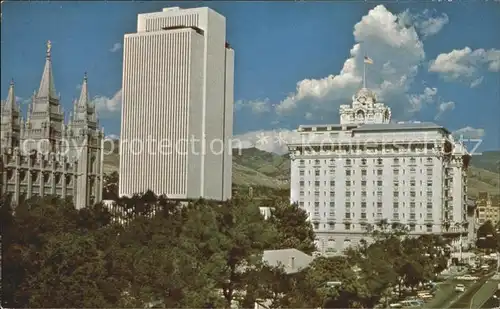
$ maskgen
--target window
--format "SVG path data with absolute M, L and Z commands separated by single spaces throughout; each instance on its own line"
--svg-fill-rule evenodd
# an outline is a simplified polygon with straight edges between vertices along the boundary
M 367 192 L 366 191 L 362 191 L 361 194 L 362 197 L 366 197 L 367 196 Z
M 394 160 L 393 160 L 395 164 L 398 164 L 399 162 L 399 158 L 394 158 Z
M 315 202 L 314 205 L 315 207 L 319 207 L 319 202 Z
M 412 232 L 415 231 L 416 231 L 416 226 L 414 224 L 410 224 L 409 227 L 411 232 L 412 230 Z
M 304 186 L 304 181 L 301 181 L 299 182 L 300 186 Z
M 410 164 L 415 164 L 416 163 L 416 159 L 414 158 L 410 158 Z
M 304 165 L 305 164 L 305 160 L 302 159 L 299 161 L 300 165 Z
M 380 180 L 378 181 L 377 182 L 377 186 L 383 186 L 383 182 Z
M 427 163 L 432 163 L 433 159 L 431 158 L 427 158 Z
M 433 204 L 430 202 L 428 202 L 427 205 L 427 209 L 430 210 L 433 208 Z
M 428 175 L 432 175 L 433 173 L 433 171 L 430 167 L 428 170 L 427 168 L 427 173 Z
M 410 186 L 413 187 L 415 187 L 416 183 L 416 181 L 415 180 L 411 180 L 410 182 Z
M 304 170 L 299 170 L 299 174 L 300 176 L 304 176 Z
M 320 181 L 315 181 L 315 185 L 316 187 L 320 186 Z
M 432 232 L 432 225 L 426 225 L 426 231 L 428 232 Z
M 335 186 L 335 181 L 330 181 L 330 185 L 331 187 Z
M 302 207 L 304 206 L 304 202 L 302 200 L 300 203 L 299 201 L 299 206 Z
M 347 222 L 344 226 L 345 230 L 350 230 L 351 229 L 351 225 L 348 223 Z
M 315 176 L 320 176 L 320 170 L 315 170 Z
M 361 186 L 366 186 L 366 181 L 361 181 Z
M 415 202 L 410 202 L 410 208 L 415 208 Z
M 335 191 L 330 191 L 330 197 L 334 197 L 335 195 Z
M 335 170 L 334 169 L 330 169 L 329 171 L 330 175 L 334 175 L 335 174 Z
M 346 165 L 351 165 L 351 159 L 346 159 Z
M 346 212 L 345 215 L 345 219 L 350 219 L 351 217 L 351 213 L 350 212 Z
M 393 219 L 398 220 L 399 218 L 399 213 L 395 212 L 397 213 L 393 213 Z
M 361 202 L 361 208 L 366 208 L 367 205 L 366 202 Z
M 351 207 L 349 206 L 351 205 L 350 202 L 345 202 L 345 207 L 346 209 Z
M 383 174 L 383 170 L 379 169 L 378 171 L 377 169 L 377 174 L 378 176 L 382 176 Z
M 432 187 L 433 185 L 433 184 L 432 180 L 428 180 L 427 183 L 427 187 Z
M 363 158 L 362 161 L 362 165 L 366 165 L 367 164 L 367 160 Z
M 377 159 L 377 164 L 382 165 L 383 164 L 383 160 L 380 158 Z
M 427 197 L 432 197 L 433 193 L 433 191 L 427 191 Z
M 320 160 L 316 159 L 315 161 L 315 165 L 319 165 L 320 164 Z
M 351 170 L 346 170 L 345 173 L 346 171 L 346 176 L 351 176 Z
M 416 214 L 414 213 L 410 213 L 410 218 L 411 220 L 415 220 L 416 218 Z
M 393 169 L 393 173 L 394 175 L 398 175 L 399 173 L 399 169 Z
M 393 194 L 394 197 L 399 197 L 399 191 L 394 191 Z
M 378 197 L 382 197 L 382 191 L 377 191 L 377 195 Z
M 410 197 L 415 197 L 416 196 L 416 192 L 415 191 L 411 191 L 410 193 Z
M 304 196 L 304 191 L 300 191 L 299 195 L 300 193 L 300 196 Z
M 377 208 L 382 208 L 382 202 L 377 202 Z
M 366 219 L 366 213 L 361 213 L 361 219 Z
M 399 203 L 397 202 L 393 202 L 393 208 L 397 208 L 396 209 L 399 207 Z
M 320 192 L 319 191 L 315 191 L 315 196 L 319 196 L 320 194 Z
M 361 174 L 362 176 L 366 176 L 367 175 L 367 171 L 368 170 L 365 169 L 361 170 Z
M 345 194 L 346 197 L 350 197 L 351 196 L 351 192 L 350 191 L 346 191 Z
M 348 180 L 348 182 L 347 180 L 345 184 L 346 186 L 347 187 L 351 186 L 351 181 Z
M 330 207 L 335 207 L 335 202 L 334 201 L 330 201 L 329 205 L 330 203 Z
M 412 167 L 411 169 L 410 167 L 410 173 L 414 174 L 415 172 L 416 174 L 416 169 Z

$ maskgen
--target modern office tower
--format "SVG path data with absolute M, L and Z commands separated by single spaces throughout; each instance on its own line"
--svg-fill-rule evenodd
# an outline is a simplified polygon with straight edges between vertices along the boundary
M 207 199 L 224 200 L 231 198 L 231 147 L 233 112 L 234 52 L 226 41 L 226 26 L 225 17 L 207 7 L 190 9 L 168 8 L 161 12 L 138 14 L 137 33 L 125 34 L 124 45 L 120 171 L 119 194 L 128 196 L 149 190 L 173 199 L 191 199 L 203 197 Z
M 454 246 L 466 245 L 461 239 L 472 231 L 468 230 L 468 213 L 467 188 L 467 169 L 470 157 L 462 144 L 454 140 L 449 131 L 439 125 L 424 122 L 390 123 L 391 110 L 382 103 L 377 102 L 375 93 L 363 87 L 353 98 L 352 105 L 341 105 L 340 110 L 340 124 L 300 126 L 297 131 L 297 140 L 290 142 L 288 146 L 291 158 L 291 200 L 307 211 L 315 232 L 318 251 L 322 253 L 338 254 L 348 247 L 359 243 L 361 239 L 369 240 L 369 232 L 383 224 L 389 227 L 397 225 L 405 225 L 411 235 L 436 234 L 452 237 Z M 463 241 L 473 238 L 464 237 Z
M 14 81 L 10 83 L 7 99 L 1 103 L 0 140 L 0 195 L 9 195 L 14 205 L 35 196 L 54 195 L 61 197 L 71 197 L 75 206 L 80 209 L 102 201 L 103 173 L 103 159 L 102 144 L 104 133 L 99 127 L 95 107 L 90 99 L 86 73 L 84 77 L 79 100 L 73 102 L 73 110 L 66 124 L 59 97 L 56 93 L 52 68 L 51 45 L 48 41 L 44 68 L 38 90 L 32 96 L 26 120 L 21 117 L 20 107 L 16 99 Z

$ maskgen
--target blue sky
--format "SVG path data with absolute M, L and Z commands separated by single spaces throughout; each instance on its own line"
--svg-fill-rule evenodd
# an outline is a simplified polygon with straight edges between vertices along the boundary
M 108 134 L 119 134 L 123 34 L 136 31 L 137 13 L 158 11 L 167 6 L 209 6 L 225 16 L 227 21 L 227 39 L 235 50 L 235 110 L 234 133 L 252 141 L 259 131 L 287 131 L 301 124 L 338 123 L 338 105 L 349 104 L 352 94 L 361 86 L 362 58 L 365 53 L 375 61 L 368 69 L 367 82 L 392 109 L 393 120 L 432 121 L 470 137 L 480 137 L 484 140 L 480 149 L 499 149 L 500 81 L 500 37 L 492 29 L 500 29 L 500 4 L 496 2 L 456 2 L 387 4 L 334 2 L 169 2 L 56 2 L 47 3 L 7 2 L 2 5 L 1 50 L 1 97 L 5 100 L 10 79 L 16 82 L 16 95 L 26 111 L 26 100 L 38 86 L 44 64 L 45 42 L 51 39 L 56 90 L 61 93 L 63 106 L 69 112 L 72 98 L 77 97 L 84 72 L 88 72 L 90 92 L 100 110 L 101 122 Z

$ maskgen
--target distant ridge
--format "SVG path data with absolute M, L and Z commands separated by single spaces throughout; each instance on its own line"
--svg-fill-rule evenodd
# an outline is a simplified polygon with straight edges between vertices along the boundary
M 261 186 L 275 188 L 286 188 L 289 186 L 290 162 L 288 155 L 281 155 L 260 150 L 256 148 L 247 148 L 245 149 L 233 149 L 233 184 L 241 186 Z M 500 194 L 500 172 L 499 174 L 500 151 L 487 151 L 479 155 L 472 156 L 471 167 L 469 170 L 469 177 L 468 184 L 469 196 L 476 196 L 481 191 L 485 191 L 491 194 Z M 116 140 L 113 153 L 105 155 L 104 162 L 105 173 L 109 173 L 118 170 L 119 163 L 118 144 Z M 109 150 L 111 145 L 109 143 L 104 147 Z

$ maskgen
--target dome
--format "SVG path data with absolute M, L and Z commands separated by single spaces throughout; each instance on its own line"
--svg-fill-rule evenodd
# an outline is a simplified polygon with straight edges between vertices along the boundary
M 376 97 L 375 93 L 371 90 L 367 88 L 362 88 L 355 94 L 354 99 L 357 99 L 361 97 L 370 98 L 372 98 L 374 103 L 375 101 L 376 103 Z

